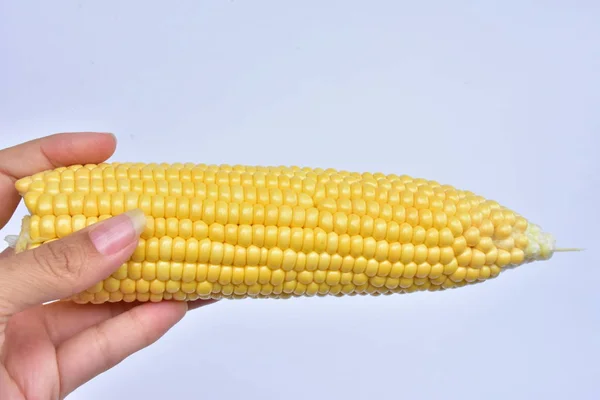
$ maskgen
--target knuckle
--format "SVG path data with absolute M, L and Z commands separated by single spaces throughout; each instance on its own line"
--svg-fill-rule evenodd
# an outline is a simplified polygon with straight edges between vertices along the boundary
M 107 370 L 111 368 L 119 362 L 118 357 L 114 354 L 114 350 L 110 339 L 108 334 L 105 330 L 102 324 L 93 326 L 93 338 L 92 342 L 96 348 L 97 353 L 100 357 L 99 361 L 103 370 Z
M 81 247 L 74 243 L 55 241 L 39 247 L 37 252 L 33 253 L 35 260 L 43 269 L 47 273 L 53 277 L 63 279 L 75 280 L 79 278 L 86 263 L 86 253 Z
M 147 347 L 154 343 L 156 339 L 152 329 L 147 325 L 139 313 L 140 309 L 133 308 L 129 313 L 132 323 L 135 327 L 135 331 L 139 332 L 140 338 L 140 342 L 143 347 Z

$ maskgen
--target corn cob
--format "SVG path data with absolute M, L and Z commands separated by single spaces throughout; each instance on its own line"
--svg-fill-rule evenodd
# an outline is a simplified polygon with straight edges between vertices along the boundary
M 327 169 L 192 164 L 122 163 L 115 162 L 56 168 L 21 179 L 15 185 L 29 212 L 23 219 L 16 251 L 24 251 L 63 237 L 97 222 L 138 207 L 146 214 L 147 224 L 132 257 L 109 277 L 71 298 L 76 303 L 88 303 L 235 298 L 289 298 L 299 296 L 385 295 L 421 291 L 438 291 L 477 283 L 495 278 L 504 271 L 533 261 L 549 259 L 555 251 L 554 238 L 524 217 L 492 200 L 430 180 L 380 173 L 360 173 Z

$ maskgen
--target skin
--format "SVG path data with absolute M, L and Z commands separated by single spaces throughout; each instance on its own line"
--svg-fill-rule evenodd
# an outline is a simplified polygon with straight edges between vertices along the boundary
M 130 235 L 121 235 L 119 246 L 111 246 L 112 253 L 107 255 L 97 250 L 92 239 L 94 226 L 28 252 L 16 254 L 9 248 L 0 254 L 0 398 L 9 400 L 38 399 L 61 399 L 94 377 L 115 366 L 132 354 L 152 344 L 183 318 L 187 311 L 212 303 L 208 301 L 145 303 L 111 303 L 99 305 L 79 305 L 64 301 L 47 302 L 70 296 L 109 276 L 133 254 L 138 238 L 132 228 Z M 9 221 L 21 199 L 14 187 L 15 180 L 52 168 L 77 164 L 99 163 L 107 160 L 115 152 L 116 140 L 112 134 L 84 132 L 53 135 L 0 150 L 0 230 Z M 120 224 L 128 223 L 127 217 L 121 217 Z

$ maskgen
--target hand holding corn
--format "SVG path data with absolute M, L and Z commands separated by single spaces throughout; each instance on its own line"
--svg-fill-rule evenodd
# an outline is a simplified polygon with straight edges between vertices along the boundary
M 9 210 L 0 210 L 0 222 L 4 224 L 22 196 L 28 211 L 12 250 L 0 260 L 0 310 L 4 320 L 0 344 L 8 354 L 19 354 L 23 337 L 52 343 L 51 357 L 58 357 L 64 383 L 49 389 L 67 391 L 101 371 L 81 352 L 104 361 L 99 364 L 108 367 L 157 338 L 182 317 L 189 303 L 227 299 L 321 296 L 388 295 L 421 291 L 439 291 L 487 281 L 523 264 L 549 259 L 557 250 L 552 236 L 514 211 L 474 193 L 432 181 L 404 176 L 292 167 L 267 167 L 190 164 L 104 163 L 114 149 L 114 137 L 106 135 L 57 135 L 0 152 L 0 171 L 4 171 L 2 196 L 9 199 Z M 133 336 L 115 345 L 105 338 L 127 329 Z M 13 390 L 27 390 L 27 384 L 12 379 Z M 10 373 L 29 367 L 20 359 Z M 41 303 L 56 299 L 71 300 L 39 307 Z M 117 310 L 123 313 L 108 320 Z
M 73 302 L 61 302 L 45 303 L 56 299 L 67 298 L 109 276 L 131 257 L 138 244 L 139 236 L 146 222 L 144 215 L 138 210 L 123 214 L 78 231 L 64 238 L 26 252 L 16 252 L 9 248 L 0 255 L 0 399 L 31 399 L 62 398 L 90 379 L 115 365 L 133 353 L 151 344 L 182 318 L 187 310 L 208 303 L 201 301 L 192 303 L 176 302 L 147 303 L 140 305 L 133 303 L 109 303 L 98 305 L 80 305 Z M 82 133 L 50 136 L 0 151 L 0 229 L 10 219 L 20 199 L 13 183 L 20 178 L 63 165 L 104 161 L 114 152 L 115 142 L 113 135 Z

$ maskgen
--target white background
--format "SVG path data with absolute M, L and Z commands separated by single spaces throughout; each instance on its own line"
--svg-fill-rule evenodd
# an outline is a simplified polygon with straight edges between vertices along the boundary
M 597 399 L 600 355 L 599 179 L 600 83 L 600 4 L 596 1 L 196 1 L 102 1 L 2 1 L 0 7 L 0 147 L 56 132 L 90 130 L 115 132 L 120 142 L 113 160 L 320 166 L 363 171 L 403 173 L 433 179 L 480 193 L 508 205 L 556 235 L 559 245 L 585 247 L 586 252 L 557 254 L 552 260 L 523 267 L 484 284 L 444 292 L 370 298 L 225 301 L 190 313 L 160 341 L 74 392 L 70 399 L 345 399 L 565 399 Z M 1 235 L 17 232 L 22 207 Z

